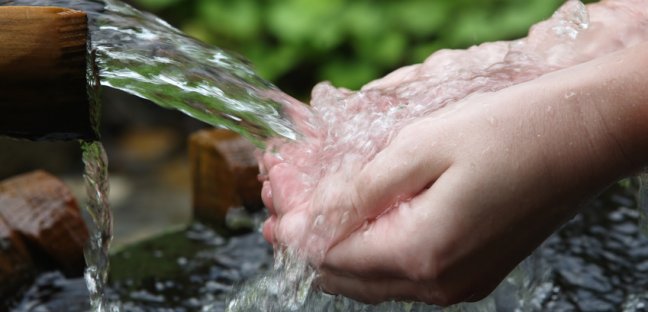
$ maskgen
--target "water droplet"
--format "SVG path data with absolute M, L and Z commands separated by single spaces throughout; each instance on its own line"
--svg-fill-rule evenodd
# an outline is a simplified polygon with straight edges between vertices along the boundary
M 550 105 L 548 105 L 546 109 L 546 113 L 550 115 L 554 115 L 554 111 L 552 106 Z
M 568 91 L 570 92 L 567 92 L 564 96 L 565 99 L 569 99 L 575 96 L 576 94 L 576 92 L 572 91 Z
M 344 212 L 340 221 L 340 225 L 341 223 L 342 225 L 347 223 L 348 222 L 350 217 L 350 213 L 347 211 L 345 212 Z
M 321 214 L 320 214 L 314 219 L 313 226 L 315 228 L 321 228 L 324 224 L 324 216 Z

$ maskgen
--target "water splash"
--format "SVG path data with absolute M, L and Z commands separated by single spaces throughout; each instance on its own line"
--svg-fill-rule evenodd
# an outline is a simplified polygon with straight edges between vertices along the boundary
M 555 13 L 554 17 L 558 19 L 560 23 L 552 28 L 555 33 L 560 36 L 567 36 L 572 39 L 575 40 L 580 32 L 587 29 L 589 26 L 589 15 L 586 7 L 581 1 L 569 0 L 565 6 L 571 8 L 563 10 L 560 10 Z
M 619 48 L 637 43 L 634 39 L 618 38 L 597 41 L 598 46 L 592 49 L 591 43 L 580 39 L 591 29 L 589 11 L 580 1 L 569 1 L 548 20 L 533 27 L 527 38 L 513 41 L 488 43 L 465 50 L 442 50 L 432 55 L 422 64 L 405 67 L 377 81 L 370 83 L 357 92 L 334 87 L 329 83 L 322 83 L 313 90 L 312 110 L 324 121 L 318 127 L 318 136 L 294 143 L 280 151 L 280 159 L 304 177 L 300 185 L 295 202 L 327 202 L 327 195 L 334 194 L 337 182 L 355 174 L 395 137 L 404 126 L 443 107 L 460 101 L 471 94 L 492 92 L 539 77 L 547 73 L 588 61 L 610 52 L 608 46 Z M 509 301 L 515 309 L 532 310 L 553 294 L 553 285 L 546 281 L 542 264 L 527 260 L 526 264 L 533 269 L 515 271 L 518 276 L 509 278 L 493 296 L 478 304 L 455 306 L 456 310 L 487 309 L 491 301 Z M 339 302 L 348 310 L 367 311 L 402 311 L 406 306 L 389 303 L 377 306 L 367 306 L 345 299 L 312 292 L 300 308 L 305 311 L 340 311 L 336 307 Z M 327 214 L 321 227 L 328 230 L 324 233 L 313 229 L 294 240 L 304 240 L 294 245 L 312 246 L 313 236 L 325 241 L 330 241 L 330 237 L 343 222 L 342 214 L 337 211 L 325 212 L 304 210 L 307 220 L 299 220 L 309 224 L 316 224 L 322 213 Z M 267 290 L 268 284 L 264 281 L 234 297 L 236 311 L 256 310 L 255 302 L 264 300 L 262 295 L 273 296 L 277 289 Z M 598 6 L 599 14 L 624 14 L 616 10 Z M 437 307 L 414 305 L 419 311 L 435 311 Z M 270 306 L 263 311 L 287 311 L 279 307 Z M 648 33 L 639 30 L 639 37 L 646 39 Z M 246 308 L 241 306 L 247 302 L 251 302 Z M 636 21 L 630 28 L 642 22 Z
M 316 271 L 304 261 L 300 260 L 296 255 L 288 251 L 278 251 L 275 255 L 273 271 L 247 283 L 242 287 L 236 297 L 229 301 L 226 311 L 233 312 L 262 311 L 305 311 L 307 300 L 312 294 L 312 289 L 311 285 L 316 276 Z M 214 311 L 213 307 L 207 305 L 202 312 L 209 312 Z M 319 306 L 313 308 L 319 309 Z

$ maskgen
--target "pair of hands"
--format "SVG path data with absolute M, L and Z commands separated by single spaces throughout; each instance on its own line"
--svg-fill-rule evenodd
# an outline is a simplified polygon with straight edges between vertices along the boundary
M 648 63 L 640 47 L 626 50 L 495 92 L 474 95 L 442 109 L 403 128 L 395 138 L 354 176 L 347 176 L 343 173 L 327 176 L 312 188 L 306 188 L 304 172 L 269 153 L 262 164 L 270 179 L 264 182 L 263 198 L 272 215 L 263 227 L 264 236 L 276 245 L 297 249 L 320 270 L 319 286 L 327 292 L 342 294 L 364 302 L 374 303 L 390 299 L 413 300 L 442 305 L 481 299 L 493 290 L 507 273 L 559 226 L 575 213 L 581 202 L 615 180 L 645 164 L 648 148 L 646 136 L 646 92 L 635 80 L 647 78 L 639 65 Z

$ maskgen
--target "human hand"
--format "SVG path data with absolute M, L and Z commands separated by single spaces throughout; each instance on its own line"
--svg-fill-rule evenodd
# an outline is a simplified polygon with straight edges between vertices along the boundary
M 373 172 L 388 170 L 389 175 L 368 180 L 355 180 L 355 188 L 364 198 L 358 202 L 369 205 L 384 201 L 394 193 L 415 194 L 412 199 L 390 210 L 330 248 L 321 267 L 321 286 L 328 292 L 339 293 L 367 302 L 377 302 L 389 299 L 405 299 L 445 305 L 465 300 L 477 300 L 488 294 L 515 265 L 525 257 L 553 231 L 575 213 L 582 201 L 616 179 L 647 164 L 646 126 L 639 125 L 647 116 L 645 93 L 637 88 L 641 83 L 630 65 L 620 65 L 619 60 L 645 62 L 647 58 L 638 56 L 639 50 L 633 49 L 540 78 L 536 80 L 493 93 L 474 96 L 407 127 L 365 168 Z M 632 111 L 644 113 L 634 117 Z
M 615 179 L 644 164 L 648 147 L 645 128 L 635 113 L 647 111 L 632 109 L 646 106 L 636 82 L 636 63 L 622 66 L 619 60 L 644 60 L 636 48 L 496 92 L 472 96 L 404 128 L 396 138 L 355 176 L 332 176 L 312 189 L 303 191 L 301 173 L 279 160 L 269 161 L 270 181 L 264 186 L 264 199 L 274 215 L 264 226 L 264 234 L 271 241 L 303 250 L 321 270 L 321 287 L 328 292 L 340 293 L 368 303 L 392 299 L 405 299 L 445 305 L 463 300 L 476 300 L 489 293 L 509 271 L 547 236 L 575 212 L 580 202 Z M 318 215 L 325 216 L 322 229 L 312 228 Z M 333 232 L 326 231 L 336 222 L 342 225 Z

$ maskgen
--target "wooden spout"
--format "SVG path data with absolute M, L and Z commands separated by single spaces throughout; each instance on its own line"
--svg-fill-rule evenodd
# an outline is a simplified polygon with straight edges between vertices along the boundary
M 64 8 L 50 7 L 1 6 L 0 14 L 0 135 L 31 139 L 90 139 L 95 136 L 91 122 L 90 105 L 86 86 L 87 25 L 87 18 L 84 12 Z

